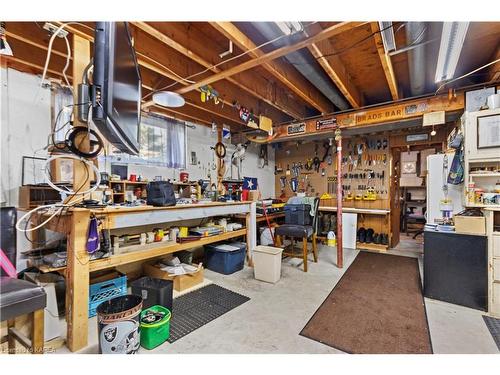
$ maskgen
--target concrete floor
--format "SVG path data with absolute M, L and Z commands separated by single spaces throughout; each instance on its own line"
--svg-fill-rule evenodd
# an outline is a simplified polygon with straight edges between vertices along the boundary
M 205 277 L 210 281 L 251 298 L 251 300 L 179 340 L 173 344 L 166 343 L 151 351 L 140 348 L 140 353 L 291 353 L 343 353 L 335 349 L 299 335 L 299 333 L 356 257 L 358 251 L 345 249 L 345 267 L 341 270 L 335 266 L 336 250 L 325 246 L 320 246 L 319 263 L 309 263 L 309 273 L 303 273 L 301 263 L 299 259 L 285 260 L 282 266 L 282 279 L 274 285 L 258 281 L 253 278 L 253 270 L 247 267 L 242 271 L 235 274 L 226 276 L 206 270 Z M 482 312 L 438 301 L 426 299 L 426 307 L 434 353 L 495 353 L 499 352 L 482 318 Z M 97 353 L 97 337 L 96 318 L 91 318 L 89 326 L 89 346 L 81 353 Z M 390 252 L 404 255 L 418 257 L 421 264 L 422 256 L 416 250 L 412 251 L 406 248 Z M 58 353 L 69 352 L 64 346 Z

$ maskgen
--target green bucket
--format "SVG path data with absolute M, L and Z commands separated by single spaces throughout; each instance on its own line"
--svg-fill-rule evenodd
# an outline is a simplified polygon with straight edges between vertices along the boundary
M 170 324 L 171 312 L 165 307 L 158 305 L 154 305 L 142 311 L 140 319 L 141 325 L 140 323 L 141 331 L 140 342 L 141 346 L 149 350 L 153 349 L 168 340 L 170 333 Z M 158 320 L 151 323 L 147 322 L 148 318 L 151 320 L 152 315 L 156 315 Z M 161 314 L 165 314 L 160 319 Z

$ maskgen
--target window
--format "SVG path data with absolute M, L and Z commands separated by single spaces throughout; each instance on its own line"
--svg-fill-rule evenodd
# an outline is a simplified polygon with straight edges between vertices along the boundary
M 115 161 L 162 166 L 179 169 L 185 168 L 186 164 L 186 133 L 184 124 L 175 120 L 153 115 L 144 116 L 143 114 L 139 130 L 140 156 L 133 156 L 121 153 L 113 147 L 110 153 L 110 160 Z
M 108 147 L 109 153 L 107 159 L 112 162 L 120 162 L 161 166 L 172 168 L 181 169 L 186 167 L 186 135 L 185 124 L 176 120 L 156 115 L 142 115 L 139 130 L 140 156 L 134 156 L 122 153 L 112 146 Z M 62 141 L 71 125 L 69 123 L 72 113 L 73 107 L 64 107 L 73 103 L 73 97 L 69 89 L 60 87 L 54 90 L 52 110 L 53 108 L 53 123 L 60 111 L 61 112 L 56 125 L 56 132 L 55 137 L 56 141 Z

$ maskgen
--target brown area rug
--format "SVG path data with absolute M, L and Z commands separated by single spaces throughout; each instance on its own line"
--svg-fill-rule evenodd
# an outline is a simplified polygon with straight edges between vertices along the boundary
M 431 354 L 432 350 L 419 273 L 418 260 L 414 258 L 365 252 L 360 252 L 352 264 L 332 291 L 302 330 L 301 335 L 348 353 L 365 354 Z

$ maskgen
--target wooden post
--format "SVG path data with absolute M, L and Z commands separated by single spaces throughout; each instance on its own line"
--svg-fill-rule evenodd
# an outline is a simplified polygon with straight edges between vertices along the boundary
M 337 155 L 336 164 L 337 170 L 337 237 L 337 268 L 343 268 L 343 251 L 342 228 L 342 203 L 343 199 L 342 178 L 342 139 L 340 129 L 336 129 L 335 134 L 335 138 L 337 150 Z
M 70 230 L 68 236 L 66 282 L 66 296 L 67 344 L 71 351 L 77 351 L 87 346 L 88 334 L 88 311 L 89 289 L 89 256 L 86 250 L 86 242 L 89 219 L 89 211 L 84 209 L 73 209 L 70 219 Z M 79 98 L 75 95 L 78 91 L 78 84 L 82 82 L 83 73 L 90 60 L 90 41 L 73 34 L 73 79 L 74 103 L 78 104 Z M 93 170 L 87 170 L 87 166 L 81 162 L 75 161 L 73 165 L 73 190 L 89 190 Z M 73 111 L 74 117 L 73 126 L 88 126 L 78 120 L 78 107 L 76 104 Z M 85 150 L 89 148 L 89 139 L 84 139 L 80 147 Z
M 44 309 L 34 311 L 32 314 L 33 318 L 32 320 L 31 337 L 31 346 L 32 354 L 44 354 Z
M 89 258 L 86 247 L 87 232 L 90 214 L 88 209 L 73 209 L 70 220 L 71 220 L 70 230 L 68 236 L 66 279 L 66 296 L 67 344 L 71 351 L 77 351 L 87 346 L 88 334 L 88 312 L 89 290 Z

